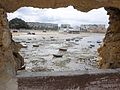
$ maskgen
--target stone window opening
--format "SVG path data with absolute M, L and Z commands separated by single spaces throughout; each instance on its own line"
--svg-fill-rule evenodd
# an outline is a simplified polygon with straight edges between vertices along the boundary
M 119 83 L 119 70 L 115 68 L 120 68 L 120 24 L 119 26 L 120 20 L 120 1 L 118 0 L 79 0 L 63 0 L 48 0 L 50 1 L 42 0 L 30 0 L 20 0 L 2 0 L 0 3 L 0 31 L 1 29 L 0 38 L 0 86 L 0 90 L 5 90 L 9 89 L 10 90 L 25 89 L 30 89 L 34 90 L 34 88 L 40 89 L 39 88 L 45 89 L 47 90 L 48 88 L 52 90 L 63 89 L 71 89 L 75 88 L 76 90 L 79 89 L 92 89 L 90 88 L 97 89 L 95 88 L 104 89 L 118 89 L 120 84 Z M 99 55 L 101 58 L 99 62 L 100 67 L 103 71 L 106 74 L 101 73 L 101 75 L 96 78 L 95 79 L 96 74 L 92 74 L 92 78 L 90 73 L 88 72 L 90 74 L 88 78 L 88 76 L 83 78 L 83 74 L 82 72 L 82 77 L 80 74 L 81 72 L 70 74 L 73 75 L 72 77 L 66 76 L 64 80 L 63 76 L 61 81 L 61 78 L 55 77 L 53 80 L 53 77 L 47 77 L 50 78 L 51 83 L 47 83 L 49 86 L 46 87 L 46 84 L 41 83 L 38 87 L 33 86 L 31 88 L 32 82 L 27 82 L 23 83 L 23 79 L 25 79 L 24 77 L 18 78 L 18 88 L 15 89 L 14 85 L 15 85 L 14 79 L 16 75 L 16 71 L 20 68 L 23 61 L 20 60 L 23 60 L 17 57 L 21 57 L 18 52 L 20 50 L 21 46 L 21 45 L 17 43 L 12 40 L 12 35 L 9 30 L 7 16 L 6 12 L 13 12 L 19 8 L 25 6 L 30 6 L 42 8 L 52 8 L 65 7 L 70 5 L 72 5 L 78 10 L 87 12 L 93 9 L 104 7 L 107 12 L 109 16 L 109 26 L 105 35 L 105 37 L 103 41 L 103 45 L 98 50 Z M 27 77 L 25 81 L 28 81 L 26 80 L 33 79 L 31 81 L 38 78 L 33 77 L 32 79 L 31 77 L 28 79 Z M 61 83 L 59 81 L 58 85 L 55 81 L 56 78 L 57 82 L 59 78 L 61 82 Z M 72 80 L 70 83 L 69 80 L 71 79 L 75 79 L 73 80 L 77 82 L 76 83 Z M 81 80 L 87 80 L 81 84 L 81 81 Z M 112 68 L 114 68 L 112 71 L 108 69 Z M 41 80 L 43 80 L 43 76 L 41 76 Z M 92 80 L 92 82 L 88 82 L 88 80 Z M 55 85 L 56 83 L 58 87 L 54 87 Z M 76 78 L 73 78 L 74 74 Z M 69 81 L 67 83 L 63 81 Z M 78 73 L 80 76 L 77 77 Z M 95 80 L 99 80 L 97 81 L 94 83 Z M 79 84 L 78 78 L 80 82 Z M 23 85 L 23 87 L 21 86 L 19 85 Z M 63 75 L 63 74 L 64 73 L 60 74 Z M 81 77 L 82 79 L 79 79 Z M 46 77 L 45 78 L 47 81 Z M 28 85 L 27 87 L 25 86 Z M 108 85 L 107 87 L 105 86 Z
M 19 65 L 17 64 L 16 63 L 17 67 L 15 67 L 19 70 L 22 69 L 21 70 L 25 69 L 28 71 L 32 72 L 36 72 L 43 71 L 41 72 L 48 71 L 68 71 L 81 70 L 85 70 L 98 69 L 99 67 L 97 62 L 98 58 L 97 48 L 101 46 L 99 45 L 102 45 L 102 39 L 104 38 L 105 32 L 106 31 L 105 28 L 104 24 L 97 24 L 93 22 L 89 24 L 83 24 L 81 23 L 79 30 L 81 31 L 73 32 L 70 34 L 72 32 L 68 32 L 64 31 L 59 24 L 59 26 L 58 31 L 60 35 L 51 31 L 54 33 L 50 33 L 44 26 L 44 29 L 41 29 L 45 23 L 35 23 L 27 22 L 29 26 L 31 26 L 32 29 L 35 29 L 33 31 L 28 29 L 27 30 L 23 29 L 19 29 L 19 30 L 12 29 L 11 31 L 13 35 L 13 38 L 16 43 L 20 43 L 24 46 L 17 45 L 20 47 L 18 48 L 22 47 L 19 53 L 23 56 L 22 57 L 17 53 L 13 52 L 14 58 L 20 58 L 22 61 L 22 62 L 18 59 L 17 59 L 17 63 L 22 63 Z M 61 52 L 59 51 L 62 47 L 62 49 L 67 49 L 67 52 L 62 52 L 62 58 L 55 58 L 54 54 L 59 55 Z M 96 38 L 102 38 L 100 39 L 91 41 L 90 37 L 91 38 L 93 39 Z M 85 43 L 88 45 L 85 47 L 80 43 Z M 26 16 L 28 15 L 27 12 L 30 13 L 30 10 L 29 10 L 25 12 Z M 71 47 L 66 44 L 73 44 L 73 46 Z M 95 17 L 92 17 L 92 16 L 88 18 L 93 18 L 95 21 Z M 45 26 L 50 25 L 47 22 Z M 89 36 L 84 39 L 85 38 L 83 37 L 87 35 Z M 67 23 L 66 24 L 62 24 L 65 25 L 71 25 Z M 47 53 L 46 57 L 43 53 Z M 97 32 L 104 33 L 103 35 Z M 77 52 L 79 52 L 80 53 L 75 54 L 73 54 Z M 51 65 L 48 64 L 49 61 L 51 61 L 50 63 Z M 88 41 L 84 42 L 83 41 L 87 40 L 88 38 Z M 101 27 L 101 31 L 97 31 L 100 30 L 100 26 Z M 57 39 L 61 41 L 57 42 Z M 73 49 L 76 47 L 77 45 L 77 49 Z M 78 67 L 70 67 L 72 66 L 76 66 Z M 91 49 L 96 49 L 92 51 L 91 50 Z M 72 65 L 71 62 L 75 63 Z M 69 26 L 70 28 L 68 29 L 73 29 Z M 86 30 L 82 30 L 84 29 L 84 26 Z M 62 33 L 61 34 L 61 30 L 63 30 Z M 19 10 L 18 11 L 22 10 L 22 8 Z M 96 10 L 97 13 L 99 10 L 98 8 L 98 11 Z M 35 17 L 33 14 L 32 17 Z M 76 63 L 80 63 L 79 64 L 74 64 Z M 83 66 L 81 63 L 84 63 Z M 29 7 L 33 9 L 35 8 Z M 72 36 L 69 37 L 69 34 L 70 35 Z M 64 39 L 62 38 L 60 37 L 64 37 Z M 44 55 L 40 55 L 40 53 L 42 54 Z M 18 19 L 20 16 L 19 14 Z M 90 55 L 88 54 L 93 53 Z M 23 67 L 20 68 L 20 66 L 21 66 Z M 78 10 L 77 14 L 79 12 Z M 84 15 L 88 13 L 83 14 Z M 77 34 L 78 32 L 79 34 L 79 35 Z M 100 37 L 97 36 L 101 35 L 100 36 Z M 23 62 L 24 60 L 25 64 Z M 74 52 L 71 51 L 73 50 Z M 77 68 L 79 69 L 74 69 Z M 86 31 L 86 35 L 85 33 Z M 83 32 L 83 36 L 82 34 Z M 54 50 L 53 48 L 54 46 Z M 51 51 L 50 49 L 51 47 Z

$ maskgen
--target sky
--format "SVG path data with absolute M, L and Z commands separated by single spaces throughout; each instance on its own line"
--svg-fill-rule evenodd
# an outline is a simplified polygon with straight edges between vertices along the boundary
M 63 24 L 71 24 L 73 26 L 84 24 L 103 24 L 108 25 L 107 22 L 108 24 L 108 19 L 107 12 L 103 9 L 105 8 L 95 9 L 94 9 L 86 13 L 84 12 L 79 11 L 75 9 L 71 6 L 66 7 L 68 8 L 64 8 L 50 9 L 52 8 L 46 9 L 42 9 L 30 7 L 23 7 L 12 13 L 8 13 L 7 16 L 8 14 L 8 20 L 10 20 L 17 17 L 18 18 L 20 18 L 26 21 L 27 22 L 34 22 L 47 23 L 51 23 L 60 24 L 58 25 Z

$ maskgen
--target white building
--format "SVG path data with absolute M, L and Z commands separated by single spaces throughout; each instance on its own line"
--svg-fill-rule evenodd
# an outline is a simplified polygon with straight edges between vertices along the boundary
M 75 27 L 71 27 L 71 25 L 69 24 L 61 24 L 59 32 L 64 32 L 71 33 L 75 33 L 76 34 L 80 32 L 80 30 L 77 26 Z
M 80 31 L 87 32 L 97 32 L 95 33 L 100 32 L 106 32 L 106 28 L 104 24 L 87 24 L 85 25 L 81 25 L 80 27 Z
M 59 32 L 68 32 L 71 26 L 70 24 L 61 24 Z
M 58 24 L 49 23 L 45 23 L 33 22 L 27 22 L 27 24 L 28 24 L 30 28 L 34 29 L 38 29 L 45 30 L 43 29 L 49 30 L 47 29 L 52 30 L 58 30 Z

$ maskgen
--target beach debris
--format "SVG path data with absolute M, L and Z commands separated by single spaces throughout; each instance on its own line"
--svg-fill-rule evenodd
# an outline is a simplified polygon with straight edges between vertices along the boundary
M 63 56 L 62 54 L 53 54 L 53 56 L 59 58 Z
M 27 41 L 22 41 L 24 43 Z
M 56 39 L 51 39 L 51 41 L 56 41 Z
M 91 47 L 95 47 L 95 45 L 91 44 L 90 45 Z
M 101 43 L 101 41 L 97 41 L 97 43 Z
M 87 41 L 88 43 L 92 43 L 92 41 Z
M 50 38 L 54 38 L 52 35 Z
M 35 35 L 35 33 L 28 32 L 27 34 L 30 35 Z
M 39 47 L 39 45 L 35 44 L 34 43 L 33 47 Z
M 79 40 L 80 39 L 76 39 L 75 42 L 78 42 Z
M 90 48 L 92 48 L 92 46 L 87 47 Z
M 45 39 L 45 37 L 41 37 L 44 39 Z
M 29 32 L 26 34 L 31 35 L 31 33 Z
M 78 38 L 81 39 L 83 39 L 83 37 Z
M 26 43 L 31 43 L 27 41 Z
M 22 45 L 22 48 L 27 48 L 29 46 L 25 45 Z
M 66 41 L 70 41 L 70 39 L 66 39 Z
M 67 51 L 67 48 L 59 48 L 59 51 Z
M 31 39 L 27 38 L 29 39 L 27 40 L 33 40 Z
M 11 31 L 15 33 L 19 31 L 16 30 Z
M 35 35 L 35 33 L 30 33 L 33 35 Z

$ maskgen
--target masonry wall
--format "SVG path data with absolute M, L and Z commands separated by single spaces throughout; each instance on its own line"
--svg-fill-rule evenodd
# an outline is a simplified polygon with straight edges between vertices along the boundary
M 18 73 L 17 77 L 18 79 L 18 90 L 119 90 L 120 88 L 120 70 L 113 70 L 107 69 L 109 70 L 103 70 L 81 71 L 65 72 L 38 72 L 34 73 L 22 72 Z

